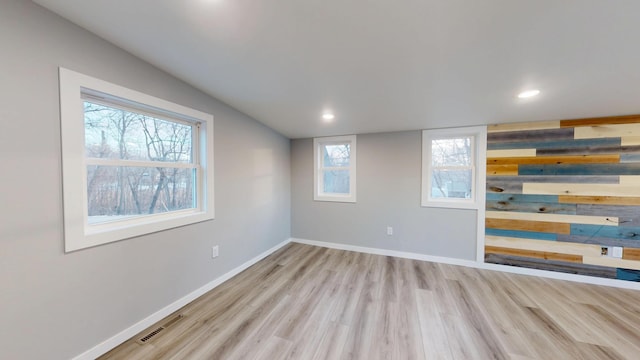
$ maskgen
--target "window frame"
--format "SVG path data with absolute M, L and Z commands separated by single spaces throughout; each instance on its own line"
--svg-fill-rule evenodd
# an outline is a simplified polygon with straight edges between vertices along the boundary
M 483 186 L 484 180 L 486 177 L 486 168 L 482 162 L 486 160 L 486 127 L 482 126 L 472 127 L 442 129 L 422 130 L 422 154 L 421 207 L 432 207 L 466 209 L 478 209 L 483 206 L 481 199 L 484 195 Z M 472 179 L 471 184 L 472 186 L 470 198 L 433 198 L 431 183 L 433 170 L 447 167 L 434 167 L 432 164 L 432 141 L 457 138 L 462 138 L 464 137 L 470 137 L 472 142 L 471 151 L 471 167 Z
M 209 114 L 161 99 L 61 67 L 59 72 L 61 136 L 64 230 L 65 252 L 69 252 L 200 222 L 214 219 L 213 116 Z M 194 208 L 147 215 L 130 217 L 118 220 L 93 224 L 88 223 L 87 166 L 91 163 L 86 156 L 85 147 L 85 138 L 84 101 L 99 96 L 101 104 L 129 111 L 151 115 L 160 119 L 196 125 L 198 134 L 191 134 L 196 141 L 192 144 L 193 160 L 196 168 L 195 175 L 196 204 Z M 132 163 L 155 165 L 153 161 L 134 161 Z M 106 159 L 105 163 L 118 163 Z
M 357 156 L 357 139 L 356 135 L 347 135 L 345 136 L 338 136 L 315 138 L 313 139 L 314 153 L 314 201 L 320 201 L 339 202 L 356 203 L 356 178 Z M 323 190 L 324 181 L 323 172 L 332 169 L 349 170 L 349 194 L 329 193 L 325 193 Z M 324 167 L 324 161 L 321 148 L 326 145 L 342 145 L 348 143 L 350 147 L 349 158 L 349 166 L 337 167 Z

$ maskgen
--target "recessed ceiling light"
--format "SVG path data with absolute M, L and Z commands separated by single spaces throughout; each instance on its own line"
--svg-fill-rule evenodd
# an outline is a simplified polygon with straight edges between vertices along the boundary
M 336 116 L 332 113 L 326 112 L 324 113 L 323 113 L 322 117 L 325 121 L 329 121 L 334 119 L 335 117 Z
M 535 89 L 534 90 L 530 90 L 522 92 L 518 94 L 518 98 L 524 99 L 525 98 L 533 97 L 539 94 L 540 92 L 539 90 Z

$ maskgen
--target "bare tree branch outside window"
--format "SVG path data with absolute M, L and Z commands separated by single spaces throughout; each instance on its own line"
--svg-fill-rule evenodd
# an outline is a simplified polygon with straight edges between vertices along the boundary
M 472 168 L 473 164 L 472 153 L 472 137 L 461 137 L 459 138 L 453 138 L 432 140 L 431 157 L 432 172 L 431 175 L 431 197 L 436 198 L 470 198 L 472 189 Z
M 102 222 L 122 217 L 165 212 L 193 208 L 194 204 L 194 183 L 195 169 L 188 167 L 175 167 L 174 163 L 192 163 L 192 126 L 178 122 L 166 120 L 117 108 L 84 101 L 85 121 L 85 149 L 87 158 L 124 161 L 159 162 L 167 165 L 150 167 L 134 165 L 119 166 L 111 165 L 87 165 L 87 189 L 88 215 L 91 222 Z
M 350 153 L 351 149 L 350 144 L 337 144 L 333 145 L 324 145 L 323 147 L 323 192 L 327 193 L 342 194 L 348 194 L 350 190 L 350 179 L 348 166 L 350 165 Z

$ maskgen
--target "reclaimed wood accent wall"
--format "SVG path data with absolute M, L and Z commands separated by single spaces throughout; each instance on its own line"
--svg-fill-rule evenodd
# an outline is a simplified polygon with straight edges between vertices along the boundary
M 640 115 L 587 119 L 496 125 L 488 127 L 485 262 L 633 281 L 640 281 Z

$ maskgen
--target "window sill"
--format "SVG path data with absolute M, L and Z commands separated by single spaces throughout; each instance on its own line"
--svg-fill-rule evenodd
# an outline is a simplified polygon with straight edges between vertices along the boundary
M 427 202 L 422 202 L 421 207 L 447 208 L 455 209 L 472 210 L 478 210 L 481 205 L 476 202 L 470 202 L 470 203 L 451 201 L 452 202 L 444 201 L 431 201 Z
M 355 195 L 339 196 L 335 195 L 329 196 L 319 195 L 314 196 L 314 201 L 331 202 L 355 203 L 356 203 L 356 199 Z

